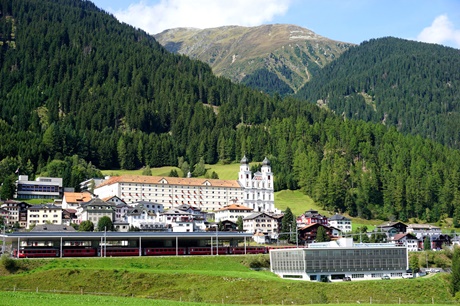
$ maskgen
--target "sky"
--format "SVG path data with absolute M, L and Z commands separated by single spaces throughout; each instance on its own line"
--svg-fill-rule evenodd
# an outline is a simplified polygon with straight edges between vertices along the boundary
M 266 24 L 292 24 L 306 28 L 322 36 L 339 41 L 358 44 L 369 39 L 390 36 L 430 43 L 434 43 L 460 49 L 460 0 L 91 0 L 98 7 L 112 14 L 119 20 L 152 34 L 156 34 L 168 29 L 180 27 L 210 28 L 228 25 L 255 26 Z

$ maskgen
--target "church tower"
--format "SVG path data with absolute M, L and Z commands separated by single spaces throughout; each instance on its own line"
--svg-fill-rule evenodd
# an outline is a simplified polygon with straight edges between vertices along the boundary
M 240 167 L 239 176 L 238 180 L 243 188 L 247 188 L 250 187 L 252 176 L 249 166 L 248 160 L 244 154 L 244 156 L 240 163 Z

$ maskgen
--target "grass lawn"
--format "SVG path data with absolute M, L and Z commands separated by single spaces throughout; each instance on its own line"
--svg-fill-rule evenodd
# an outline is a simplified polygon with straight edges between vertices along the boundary
M 149 298 L 148 302 L 144 299 L 139 299 L 140 303 L 156 305 L 177 305 L 171 302 L 153 301 L 149 299 L 204 303 L 249 305 L 254 304 L 271 304 L 286 305 L 340 303 L 351 304 L 372 302 L 378 304 L 429 304 L 434 298 L 435 304 L 449 304 L 455 302 L 448 290 L 448 275 L 438 274 L 427 278 L 363 281 L 341 282 L 328 283 L 297 281 L 282 279 L 267 271 L 255 271 L 248 268 L 249 263 L 260 260 L 264 256 L 205 256 L 105 258 L 19 260 L 20 264 L 25 266 L 30 265 L 30 270 L 17 274 L 7 274 L 0 265 L 0 305 L 56 305 L 96 304 L 103 305 L 111 303 L 126 305 L 138 305 L 137 298 Z M 54 291 L 78 294 L 58 296 L 39 293 Z M 24 293 L 26 289 L 37 293 Z M 125 299 L 119 295 L 135 297 Z M 309 294 L 298 294 L 302 292 Z

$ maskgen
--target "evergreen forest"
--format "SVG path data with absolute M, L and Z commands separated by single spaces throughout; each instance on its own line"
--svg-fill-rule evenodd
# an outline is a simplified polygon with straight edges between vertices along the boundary
M 398 131 L 407 134 L 420 135 L 457 149 L 460 148 L 460 72 L 460 50 L 439 45 L 387 37 L 364 42 L 358 46 L 353 46 L 319 72 L 312 81 L 306 84 L 295 96 L 315 103 L 319 102 L 337 114 L 349 119 L 360 119 L 397 127 Z
M 15 179 L 17 168 L 20 174 L 62 176 L 65 185 L 78 188 L 78 182 L 101 174 L 98 169 L 131 169 L 178 164 L 178 160 L 186 160 L 192 168 L 203 160 L 210 164 L 239 162 L 244 154 L 252 161 L 262 161 L 265 156 L 270 159 L 277 189 L 300 189 L 327 210 L 370 219 L 375 218 L 406 221 L 410 218 L 431 222 L 453 217 L 455 226 L 460 226 L 460 152 L 451 146 L 441 144 L 428 135 L 401 134 L 401 126 L 378 123 L 368 123 L 352 116 L 342 116 L 301 99 L 277 95 L 271 96 L 213 75 L 208 65 L 182 56 L 169 53 L 148 34 L 118 21 L 88 1 L 74 0 L 0 0 L 0 180 L 7 186 Z M 401 40 L 385 39 L 383 45 L 401 44 Z M 407 79 L 400 76 L 398 87 L 410 86 Z M 448 95 L 440 90 L 431 93 L 426 86 L 426 95 Z M 421 73 L 412 66 L 414 77 Z M 450 79 L 452 87 L 458 79 Z M 341 82 L 353 81 L 339 77 Z M 414 122 L 414 126 L 427 123 Z

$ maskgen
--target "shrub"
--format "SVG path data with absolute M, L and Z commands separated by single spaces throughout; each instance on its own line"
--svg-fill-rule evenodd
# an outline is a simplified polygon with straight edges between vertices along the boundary
M 1 259 L 1 263 L 4 268 L 11 273 L 13 273 L 17 271 L 18 269 L 17 261 L 7 255 L 2 255 Z

